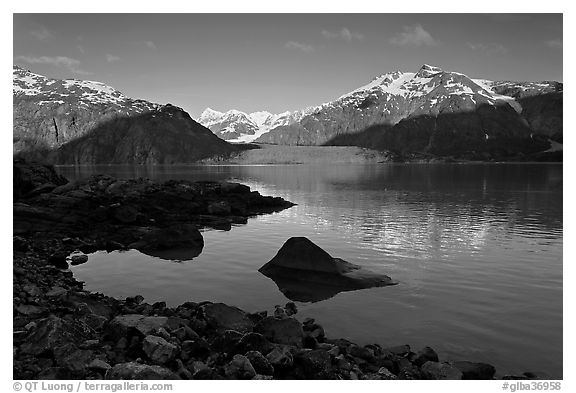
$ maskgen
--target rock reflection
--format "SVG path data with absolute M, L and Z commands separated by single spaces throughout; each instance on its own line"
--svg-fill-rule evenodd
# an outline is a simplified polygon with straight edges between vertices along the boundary
M 163 260 L 180 263 L 190 261 L 199 256 L 203 249 L 203 245 L 195 248 L 182 248 L 162 250 L 138 250 L 143 254 L 154 257 L 159 258 Z
M 259 272 L 273 280 L 284 295 L 290 300 L 304 302 L 315 302 L 327 299 L 341 292 L 394 285 L 398 283 L 385 274 L 373 272 L 362 267 L 332 256 L 309 239 L 305 237 L 291 237 L 283 245 L 273 259 L 260 268 Z

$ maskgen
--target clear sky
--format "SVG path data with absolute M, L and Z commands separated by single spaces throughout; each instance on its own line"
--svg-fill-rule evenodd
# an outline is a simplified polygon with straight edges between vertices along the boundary
M 561 14 L 534 14 L 524 15 L 502 14 L 15 14 L 13 18 L 13 63 L 49 77 L 97 80 L 112 86 L 131 97 L 181 106 L 195 118 L 207 107 L 223 111 L 231 109 L 246 111 L 267 110 L 274 113 L 298 109 L 332 100 L 368 82 L 377 75 L 396 70 L 416 72 L 424 62 L 451 71 L 458 71 L 473 77 L 497 80 L 563 80 L 562 67 L 563 39 Z

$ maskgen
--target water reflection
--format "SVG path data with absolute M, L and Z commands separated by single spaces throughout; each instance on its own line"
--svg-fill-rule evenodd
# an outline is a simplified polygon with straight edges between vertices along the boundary
M 344 291 L 351 291 L 360 289 L 344 289 L 340 286 L 330 285 L 330 277 L 319 273 L 311 272 L 306 272 L 307 280 L 303 281 L 297 272 L 296 278 L 287 273 L 281 274 L 262 274 L 273 280 L 277 286 L 279 291 L 290 301 L 309 303 L 317 302 L 329 299 Z
M 141 293 L 149 300 L 164 300 L 175 305 L 187 300 L 209 300 L 226 302 L 250 310 L 267 309 L 290 298 L 306 300 L 301 294 L 307 290 L 284 282 L 276 284 L 257 272 L 290 236 L 306 236 L 331 254 L 376 272 L 386 274 L 400 282 L 398 286 L 332 294 L 319 288 L 316 302 L 299 304 L 299 316 L 316 318 L 332 337 L 344 337 L 363 343 L 430 345 L 438 351 L 443 359 L 466 359 L 491 363 L 501 372 L 522 372 L 528 369 L 543 370 L 555 378 L 562 378 L 562 165 L 390 165 L 380 165 L 183 167 L 155 167 L 149 170 L 142 167 L 60 168 L 61 173 L 72 178 L 102 171 L 118 176 L 145 176 L 157 179 L 230 180 L 242 182 L 267 195 L 280 196 L 299 205 L 279 213 L 260 216 L 228 232 L 205 232 L 205 250 L 190 264 L 170 264 L 154 261 L 143 265 L 138 254 L 126 254 L 122 260 L 103 260 L 75 267 L 89 289 L 125 296 Z
M 202 253 L 203 245 L 193 248 L 182 248 L 159 250 L 158 249 L 152 250 L 140 250 L 141 253 L 149 256 L 158 258 L 167 261 L 180 263 L 181 262 L 191 261 Z
M 442 259 L 463 251 L 472 255 L 482 252 L 492 240 L 504 245 L 516 236 L 531 237 L 540 242 L 562 238 L 562 165 L 441 165 L 332 165 L 224 166 L 201 167 L 197 166 L 134 166 L 60 167 L 60 172 L 71 178 L 87 176 L 96 172 L 104 172 L 120 177 L 146 176 L 159 180 L 175 179 L 208 180 L 235 180 L 243 182 L 267 195 L 278 195 L 304 206 L 286 210 L 282 215 L 287 219 L 301 222 L 318 233 L 326 230 L 342 232 L 364 246 L 383 254 L 428 259 Z

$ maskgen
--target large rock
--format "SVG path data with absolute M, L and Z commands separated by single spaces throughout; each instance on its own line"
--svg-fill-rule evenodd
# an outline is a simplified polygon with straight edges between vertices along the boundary
M 40 355 L 53 350 L 66 344 L 78 344 L 92 336 L 92 331 L 88 326 L 81 322 L 62 319 L 55 316 L 50 316 L 39 321 L 34 329 L 32 329 L 24 344 L 21 347 L 21 351 L 26 354 L 36 355 Z
M 40 187 L 43 187 L 43 192 L 48 192 L 57 186 L 63 185 L 67 183 L 67 179 L 56 173 L 54 167 L 40 164 L 27 162 L 21 159 L 13 161 L 13 196 L 15 201 L 36 189 L 36 194 L 40 193 Z M 50 184 L 50 188 L 46 187 Z
M 440 363 L 432 361 L 428 361 L 422 365 L 421 370 L 422 374 L 426 379 L 435 380 L 461 380 L 463 376 L 462 372 L 457 368 L 448 363 Z
M 300 362 L 307 375 L 313 375 L 322 374 L 328 372 L 331 367 L 331 360 L 330 356 L 327 351 L 317 349 L 303 352 L 299 354 L 296 358 L 298 362 Z
M 212 351 L 209 343 L 203 338 L 196 338 L 198 339 L 187 340 L 182 343 L 181 348 L 181 356 L 183 360 L 187 360 L 191 358 L 199 358 L 203 359 L 209 356 Z
M 252 365 L 257 374 L 266 375 L 274 375 L 274 369 L 268 360 L 263 355 L 263 354 L 257 351 L 248 351 L 245 355 L 248 359 Z
M 208 214 L 217 215 L 230 215 L 231 211 L 231 207 L 229 203 L 226 201 L 219 201 L 211 203 L 207 206 L 207 210 Z
M 270 352 L 273 348 L 273 344 L 267 339 L 262 334 L 254 332 L 249 332 L 242 337 L 238 343 L 236 348 L 238 352 L 243 353 L 253 351 L 257 351 L 265 355 Z
M 462 372 L 462 379 L 469 380 L 489 380 L 494 379 L 495 369 L 492 365 L 484 363 L 480 363 L 467 361 L 456 361 L 451 363 L 453 366 Z
M 129 314 L 118 316 L 111 320 L 106 329 L 107 336 L 113 340 L 117 340 L 130 334 L 134 333 L 144 337 L 161 328 L 169 328 L 168 321 L 168 317 L 158 316 L 147 316 L 139 314 Z
M 177 346 L 166 341 L 164 338 L 152 335 L 149 335 L 144 338 L 142 345 L 142 348 L 150 360 L 156 363 L 163 364 L 167 363 L 175 358 L 178 352 Z
M 331 256 L 325 251 L 305 237 L 292 237 L 286 241 L 274 258 L 259 269 L 261 273 L 274 280 L 284 295 L 292 300 L 307 302 L 324 300 L 333 296 L 340 292 L 398 284 L 386 275 L 372 272 L 362 267 Z
M 276 346 L 271 352 L 266 355 L 266 358 L 269 362 L 274 368 L 285 369 L 292 367 L 294 363 L 294 358 L 292 353 L 289 347 L 285 346 Z
M 208 304 L 203 307 L 203 312 L 208 323 L 218 329 L 227 330 L 235 330 L 239 332 L 248 332 L 252 331 L 254 325 L 246 313 L 239 309 L 222 303 L 211 303 L 213 304 Z
M 145 254 L 171 260 L 175 259 L 186 260 L 192 259 L 201 253 L 204 245 L 204 241 L 202 235 L 195 225 L 189 224 L 179 224 L 168 227 L 151 229 L 140 240 L 129 245 L 129 248 L 133 248 L 138 250 Z M 180 258 L 173 258 L 174 254 Z
M 106 372 L 105 379 L 110 380 L 176 380 L 181 379 L 175 374 L 169 370 L 160 366 L 154 366 L 133 362 L 128 362 L 126 363 L 121 363 L 117 364 Z
M 295 346 L 302 346 L 302 341 L 304 334 L 300 322 L 293 318 L 289 318 L 279 319 L 271 316 L 263 319 L 254 327 L 255 331 L 262 334 L 265 338 L 274 343 Z
M 225 373 L 227 377 L 234 379 L 243 379 L 241 380 L 252 379 L 256 374 L 256 372 L 250 361 L 246 356 L 237 354 L 233 358 L 225 367 Z
M 91 350 L 79 349 L 73 344 L 69 343 L 55 348 L 54 351 L 54 358 L 58 366 L 67 368 L 74 371 L 79 371 L 83 370 L 94 360 L 95 356 Z
M 427 346 L 417 352 L 413 362 L 415 364 L 418 366 L 422 365 L 428 361 L 437 362 L 439 361 L 439 358 L 436 352 L 430 347 Z

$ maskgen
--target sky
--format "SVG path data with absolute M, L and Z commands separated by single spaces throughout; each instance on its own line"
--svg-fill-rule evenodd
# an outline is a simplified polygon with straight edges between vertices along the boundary
M 527 81 L 554 80 L 563 82 L 563 14 L 442 14 L 13 14 L 13 63 L 48 77 L 96 80 L 112 86 L 129 96 L 163 104 L 168 103 L 182 107 L 196 119 L 206 107 L 221 111 L 236 109 L 247 112 L 265 110 L 275 113 L 295 110 L 333 100 L 384 73 L 395 71 L 415 72 L 424 64 L 435 65 L 447 71 L 457 71 L 474 78 Z

